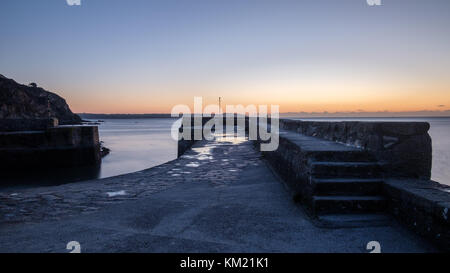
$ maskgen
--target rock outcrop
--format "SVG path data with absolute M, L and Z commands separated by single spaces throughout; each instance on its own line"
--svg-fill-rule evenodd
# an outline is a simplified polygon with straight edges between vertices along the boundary
M 77 124 L 81 123 L 82 119 L 71 111 L 67 103 L 63 98 L 53 93 L 36 86 L 35 84 L 31 84 L 28 86 L 20 84 L 11 79 L 9 79 L 0 74 L 0 119 L 20 119 L 53 118 L 57 118 L 60 124 Z

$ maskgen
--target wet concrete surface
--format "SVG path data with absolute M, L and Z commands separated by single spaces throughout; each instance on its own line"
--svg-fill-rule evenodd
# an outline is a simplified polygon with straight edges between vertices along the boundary
M 382 252 L 436 252 L 435 247 L 393 221 L 390 226 L 355 228 L 331 229 L 320 228 L 314 225 L 299 205 L 294 203 L 283 183 L 268 167 L 251 143 L 243 138 L 225 139 L 198 142 L 180 158 L 157 167 L 135 173 L 109 178 L 59 186 L 0 192 L 0 252 L 68 252 L 65 245 L 71 241 L 79 241 L 82 252 L 368 252 L 366 246 L 369 241 L 380 241 Z

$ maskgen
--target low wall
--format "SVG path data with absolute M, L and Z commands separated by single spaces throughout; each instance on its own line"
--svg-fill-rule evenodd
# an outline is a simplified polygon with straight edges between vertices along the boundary
M 177 152 L 177 157 L 179 157 L 181 156 L 194 145 L 196 141 L 192 140 L 186 140 L 182 139 L 178 141 Z
M 0 170 L 39 168 L 48 168 L 90 165 L 100 164 L 101 161 L 98 128 L 93 126 L 62 126 L 52 128 L 42 131 L 4 132 L 0 132 Z
M 249 121 L 248 117 L 239 117 L 236 115 L 231 116 L 225 116 L 203 117 L 183 117 L 182 124 L 179 129 L 178 151 L 177 154 L 179 158 L 182 155 L 188 150 L 197 142 L 199 138 L 204 139 L 203 129 L 207 122 L 214 118 L 216 122 L 222 119 L 223 132 L 225 133 L 227 128 L 227 124 L 234 124 L 233 128 L 239 124 L 245 127 L 243 132 L 248 129 L 249 125 Z M 213 133 L 217 129 L 214 124 L 209 124 L 211 127 Z M 183 133 L 186 127 L 189 131 L 187 134 Z M 233 130 L 236 131 L 236 129 Z
M 177 157 L 181 156 L 188 150 L 198 141 L 195 137 L 196 134 L 203 136 L 203 126 L 212 118 L 208 117 L 196 117 L 190 116 L 192 117 L 182 117 L 182 123 L 179 129 L 179 139 L 177 145 Z M 188 133 L 184 132 L 187 127 Z
M 282 119 L 280 123 L 280 129 L 289 132 L 298 133 L 345 144 L 351 147 L 357 147 L 361 149 L 365 158 L 383 163 L 381 164 L 383 180 L 382 194 L 387 200 L 386 212 L 391 214 L 414 232 L 428 239 L 446 251 L 450 251 L 450 188 L 430 180 L 432 152 L 431 139 L 428 133 L 430 127 L 429 123 L 415 122 L 410 123 L 398 122 L 315 122 L 288 120 Z M 290 138 L 280 133 L 280 146 L 276 151 L 263 153 L 274 168 L 288 184 L 294 195 L 307 205 L 311 203 L 310 199 L 312 190 L 309 179 L 311 171 L 308 162 L 313 161 L 318 157 L 331 159 L 339 157 L 339 153 L 333 152 L 321 155 L 312 151 L 303 149 Z
M 277 150 L 268 152 L 269 151 L 261 151 L 264 157 L 278 174 L 282 178 L 289 188 L 295 200 L 307 205 L 308 209 L 311 205 L 312 189 L 309 183 L 311 171 L 310 168 L 309 163 L 315 156 L 313 152 L 303 150 L 293 142 L 286 138 L 280 135 L 279 140 L 279 146 Z M 260 149 L 261 140 L 254 141 L 256 149 Z
M 430 179 L 431 175 L 432 157 L 432 147 L 431 138 L 428 133 L 430 126 L 428 122 L 328 122 L 302 121 L 285 119 L 280 119 L 280 129 L 294 131 L 308 136 L 312 136 L 328 140 L 334 141 L 361 148 L 371 153 L 380 163 L 384 163 L 384 171 L 387 176 L 402 177 L 409 177 L 425 179 Z
M 0 119 L 0 132 L 4 132 L 25 131 L 29 131 L 46 130 L 46 129 L 58 126 L 58 119 L 54 118 L 49 119 Z
M 446 251 L 450 251 L 450 187 L 444 186 L 432 181 L 408 179 L 387 179 L 384 183 L 384 195 L 389 198 L 388 207 L 389 212 L 415 232 L 423 236 L 432 241 Z

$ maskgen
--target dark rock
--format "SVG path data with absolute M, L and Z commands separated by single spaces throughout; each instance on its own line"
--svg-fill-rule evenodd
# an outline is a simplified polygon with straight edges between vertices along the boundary
M 110 153 L 111 150 L 103 145 L 103 142 L 101 142 L 100 145 L 100 153 L 102 158 L 106 156 Z
M 30 84 L 30 86 L 19 84 L 13 80 L 0 75 L 0 119 L 27 119 L 50 118 L 57 118 L 60 124 L 77 124 L 81 123 L 81 118 L 72 112 L 64 99 L 57 95 L 34 85 Z

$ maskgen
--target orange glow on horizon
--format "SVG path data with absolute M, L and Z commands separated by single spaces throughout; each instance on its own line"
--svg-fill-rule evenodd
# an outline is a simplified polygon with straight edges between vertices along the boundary
M 131 113 L 135 114 L 154 113 L 170 113 L 174 105 L 184 104 L 193 109 L 194 96 L 199 96 L 203 98 L 203 107 L 209 104 L 218 104 L 218 99 L 220 95 L 223 99 L 222 105 L 280 105 L 280 113 L 293 112 L 380 112 L 387 111 L 391 112 L 430 111 L 445 111 L 450 109 L 450 92 L 443 89 L 431 92 L 407 89 L 403 91 L 383 91 L 371 90 L 363 92 L 352 90 L 345 91 L 334 89 L 338 91 L 328 92 L 324 91 L 304 92 L 300 91 L 296 92 L 289 90 L 285 92 L 266 91 L 262 92 L 249 91 L 243 92 L 225 92 L 216 92 L 212 95 L 207 92 L 161 92 L 157 94 L 135 93 L 124 93 L 118 92 L 112 93 L 106 97 L 95 92 L 85 96 L 67 96 L 66 98 L 73 112 L 80 113 L 93 113 L 120 114 Z
M 295 112 L 327 112 L 331 113 L 338 112 L 381 112 L 385 111 L 392 112 L 436 111 L 446 111 L 450 110 L 450 99 L 442 103 L 442 100 L 425 100 L 420 98 L 413 100 L 397 99 L 388 101 L 380 100 L 353 102 L 335 102 L 331 101 L 317 102 L 303 102 L 299 99 L 285 100 L 253 100 L 255 101 L 233 99 L 227 100 L 226 97 L 222 104 L 224 110 L 226 105 L 241 105 L 245 106 L 252 105 L 280 105 L 280 113 Z M 103 102 L 101 106 L 94 102 L 80 103 L 69 103 L 73 112 L 80 113 L 126 114 L 170 113 L 173 107 L 178 104 L 186 104 L 193 110 L 193 96 L 192 99 L 180 100 L 172 103 L 168 100 L 160 99 L 153 100 L 147 103 L 145 100 L 121 100 L 121 104 L 111 101 Z M 211 100 L 206 100 L 207 104 L 204 103 L 203 108 L 208 104 L 219 104 Z

